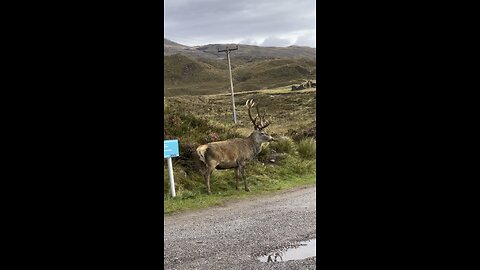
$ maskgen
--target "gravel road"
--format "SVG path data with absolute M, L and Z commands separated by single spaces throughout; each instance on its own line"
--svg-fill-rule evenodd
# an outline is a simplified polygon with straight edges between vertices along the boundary
M 316 187 L 307 187 L 298 189 L 286 191 L 270 196 L 232 202 L 220 207 L 213 207 L 198 211 L 176 214 L 164 217 L 164 269 L 268 269 L 315 269 L 316 257 L 293 261 L 266 263 L 258 261 L 257 257 L 268 253 L 276 249 L 290 246 L 309 239 L 316 238 Z

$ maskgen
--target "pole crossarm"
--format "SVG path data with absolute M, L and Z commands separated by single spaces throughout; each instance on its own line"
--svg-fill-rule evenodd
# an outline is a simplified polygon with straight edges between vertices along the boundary
M 238 46 L 235 48 L 228 48 L 228 47 L 224 50 L 219 50 L 218 48 L 218 52 L 227 52 L 235 50 L 238 50 Z

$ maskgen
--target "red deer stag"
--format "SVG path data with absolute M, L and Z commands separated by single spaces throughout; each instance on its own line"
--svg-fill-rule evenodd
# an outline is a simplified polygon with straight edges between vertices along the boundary
M 251 113 L 251 109 L 256 105 L 253 99 L 249 99 L 245 104 L 248 110 L 248 115 L 254 126 L 254 131 L 246 138 L 236 138 L 218 142 L 214 142 L 199 146 L 196 150 L 200 159 L 206 166 L 204 177 L 207 188 L 208 194 L 211 194 L 210 185 L 210 179 L 212 172 L 216 169 L 222 170 L 235 168 L 236 185 L 236 189 L 239 189 L 238 185 L 240 173 L 245 186 L 245 191 L 250 191 L 246 181 L 245 168 L 248 161 L 256 158 L 260 151 L 262 143 L 273 141 L 273 137 L 267 134 L 264 130 L 270 123 L 264 120 L 265 115 L 261 116 L 257 105 L 257 116 L 253 120 Z

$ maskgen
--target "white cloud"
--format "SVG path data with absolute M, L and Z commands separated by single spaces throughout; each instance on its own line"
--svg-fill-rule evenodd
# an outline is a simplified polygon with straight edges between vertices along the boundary
M 293 43 L 291 39 L 286 38 L 272 37 L 268 37 L 262 42 L 261 46 L 269 46 L 284 47 L 289 46 Z
M 315 0 L 298 0 L 294 1 L 286 0 L 251 0 L 235 1 L 226 3 L 222 0 L 164 0 L 165 9 L 164 18 L 165 24 L 163 36 L 187 45 L 202 45 L 212 43 L 236 43 L 271 46 L 288 46 L 293 44 L 315 47 L 315 39 L 314 35 L 315 31 Z
M 300 35 L 296 38 L 295 45 L 303 46 L 316 47 L 316 31 L 314 30 L 312 31 L 308 31 L 307 33 Z

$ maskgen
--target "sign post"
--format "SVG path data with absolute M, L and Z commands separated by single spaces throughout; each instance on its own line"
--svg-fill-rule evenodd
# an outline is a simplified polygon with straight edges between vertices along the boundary
M 167 158 L 168 168 L 169 173 L 170 185 L 172 197 L 175 197 L 176 195 L 175 191 L 174 178 L 173 172 L 172 157 L 178 157 L 179 153 L 178 140 L 165 140 L 164 143 L 164 158 Z
M 168 167 L 169 173 L 170 185 L 172 198 L 176 196 L 175 189 L 174 180 L 173 169 L 172 162 L 172 158 L 167 158 Z

